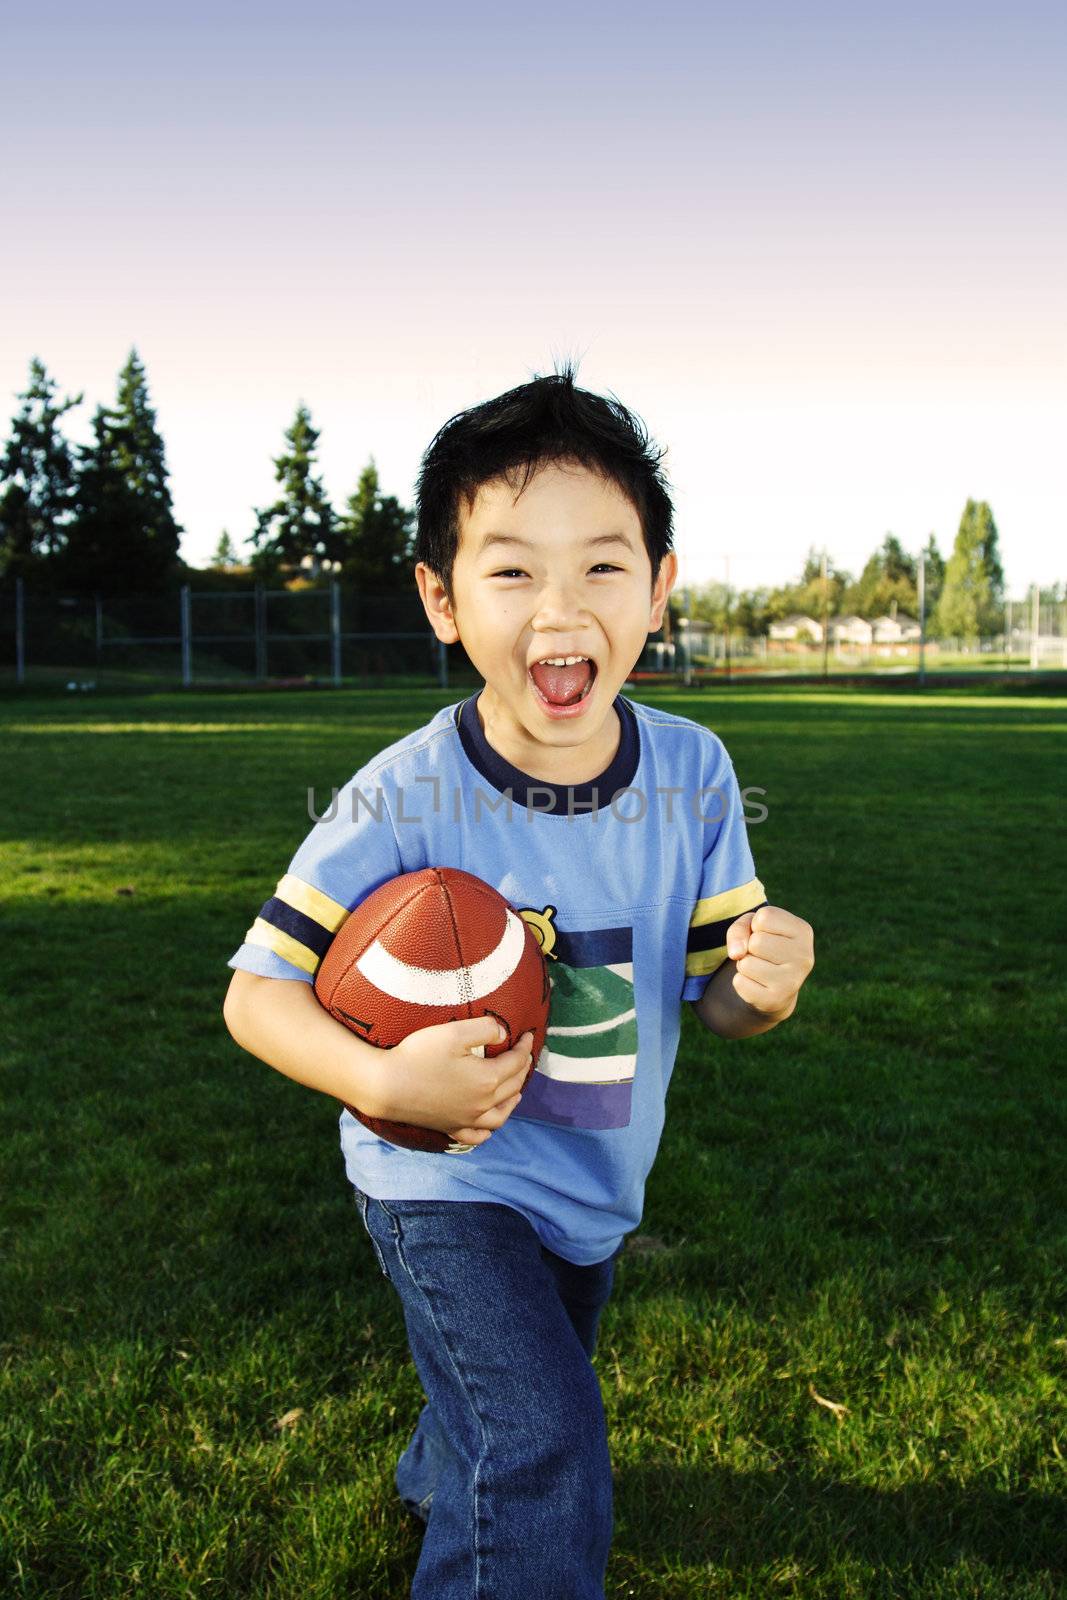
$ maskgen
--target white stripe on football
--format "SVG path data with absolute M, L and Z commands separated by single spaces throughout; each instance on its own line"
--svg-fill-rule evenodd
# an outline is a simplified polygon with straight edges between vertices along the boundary
M 525 948 L 526 925 L 513 911 L 507 910 L 504 933 L 494 950 L 472 965 L 442 970 L 422 968 L 408 964 L 392 954 L 376 939 L 355 963 L 364 978 L 382 992 L 400 1001 L 430 1006 L 463 1005 L 493 993 L 503 985 L 519 964 Z

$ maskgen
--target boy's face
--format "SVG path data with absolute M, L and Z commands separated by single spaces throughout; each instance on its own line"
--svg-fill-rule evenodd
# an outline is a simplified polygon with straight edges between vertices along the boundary
M 606 767 L 618 744 L 618 724 L 612 703 L 641 653 L 649 633 L 657 629 L 678 570 L 675 553 L 667 553 L 654 582 L 636 508 L 614 484 L 574 462 L 542 467 L 519 495 L 501 479 L 482 486 L 470 516 L 461 508 L 459 546 L 453 570 L 451 603 L 436 575 L 422 562 L 415 568 L 420 594 L 437 637 L 448 644 L 459 639 L 487 685 L 478 701 L 487 736 L 498 751 L 523 771 L 562 783 L 588 781 Z M 586 656 L 592 665 L 559 668 L 531 667 L 549 657 Z

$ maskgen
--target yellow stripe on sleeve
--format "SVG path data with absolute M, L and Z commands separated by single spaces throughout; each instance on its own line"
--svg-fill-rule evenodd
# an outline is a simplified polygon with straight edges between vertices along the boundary
M 720 967 L 727 956 L 727 947 L 724 945 L 716 949 L 697 951 L 687 955 L 685 966 L 685 977 L 701 976 L 712 973 Z
M 320 958 L 314 951 L 291 936 L 258 916 L 245 934 L 245 943 L 265 947 L 292 964 L 311 974 L 315 973 L 320 963 Z
M 688 926 L 692 928 L 726 919 L 732 919 L 757 906 L 767 899 L 765 890 L 760 880 L 754 879 L 741 886 L 697 901 Z M 704 956 L 715 952 L 700 952 Z

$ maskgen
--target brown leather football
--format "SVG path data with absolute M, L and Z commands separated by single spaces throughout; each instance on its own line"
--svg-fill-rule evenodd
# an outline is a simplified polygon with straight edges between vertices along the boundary
M 380 886 L 349 913 L 323 958 L 313 984 L 317 998 L 336 1019 L 373 1045 L 389 1049 L 415 1030 L 452 1020 L 494 1015 L 507 1029 L 507 1039 L 484 1048 L 490 1058 L 514 1046 L 524 1031 L 533 1029 L 531 1074 L 545 1042 L 551 990 L 545 961 L 535 932 L 498 891 L 473 875 L 455 868 L 431 867 L 401 875 Z M 454 1155 L 477 1147 L 452 1141 L 447 1132 L 370 1116 L 346 1102 L 346 1108 L 379 1137 L 406 1148 Z

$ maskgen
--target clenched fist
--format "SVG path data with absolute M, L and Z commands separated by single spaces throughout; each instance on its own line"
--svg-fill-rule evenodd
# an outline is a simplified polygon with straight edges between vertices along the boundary
M 804 920 L 780 907 L 765 905 L 736 919 L 728 928 L 726 938 L 727 955 L 735 964 L 733 987 L 739 998 L 755 1010 L 768 1014 L 777 1014 L 790 1008 L 814 965 L 814 940 L 812 927 Z

